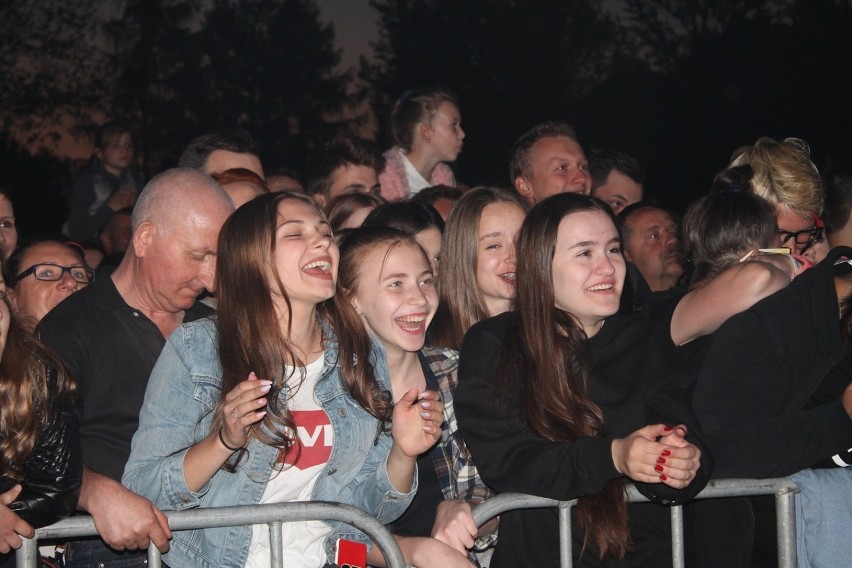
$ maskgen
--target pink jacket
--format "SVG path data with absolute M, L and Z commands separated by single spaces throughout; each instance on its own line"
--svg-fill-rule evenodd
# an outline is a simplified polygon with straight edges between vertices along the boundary
M 379 174 L 380 195 L 389 201 L 397 201 L 409 199 L 411 193 L 407 181 L 404 158 L 400 147 L 393 147 L 384 154 L 386 161 L 385 169 Z M 455 187 L 457 182 L 450 167 L 444 163 L 439 163 L 433 172 L 430 182 L 434 185 L 444 185 Z

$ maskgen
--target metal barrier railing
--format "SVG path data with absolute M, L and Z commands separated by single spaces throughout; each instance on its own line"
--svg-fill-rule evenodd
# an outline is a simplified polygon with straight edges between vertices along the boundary
M 405 568 L 405 563 L 402 553 L 390 532 L 376 518 L 353 506 L 335 503 L 314 501 L 215 508 L 202 508 L 173 512 L 164 512 L 173 531 L 260 524 L 267 524 L 270 530 L 271 568 L 283 568 L 282 540 L 281 525 L 287 522 L 318 520 L 330 520 L 342 522 L 359 529 L 372 539 L 383 553 L 389 568 Z M 38 539 L 70 539 L 97 535 L 93 520 L 88 515 L 66 519 L 55 524 L 38 529 L 33 539 L 22 539 L 23 544 L 16 554 L 16 567 L 21 568 L 38 568 Z M 148 566 L 152 568 L 162 568 L 160 552 L 152 545 L 148 548 Z
M 405 568 L 405 562 L 402 553 L 390 532 L 372 516 L 354 506 L 324 502 L 287 503 L 215 508 L 204 508 L 165 513 L 174 531 L 259 524 L 267 524 L 270 530 L 271 568 L 283 568 L 281 524 L 287 522 L 318 520 L 333 520 L 351 525 L 368 535 L 384 554 L 389 568 Z M 795 510 L 794 498 L 799 488 L 788 478 L 759 480 L 743 479 L 712 480 L 695 499 L 764 495 L 775 495 L 777 522 L 777 540 L 779 568 L 795 568 L 797 564 Z M 550 507 L 558 508 L 559 522 L 560 564 L 562 568 L 572 568 L 571 510 L 577 500 L 561 501 L 524 494 L 505 493 L 484 501 L 473 509 L 474 520 L 479 527 L 493 517 L 510 510 Z M 83 516 L 63 520 L 58 523 L 37 530 L 34 539 L 22 539 L 24 545 L 16 552 L 17 568 L 37 568 L 39 539 L 70 539 L 98 535 L 91 517 Z M 672 506 L 671 511 L 673 568 L 685 567 L 682 506 Z M 628 502 L 648 502 L 647 498 L 638 492 L 632 484 L 626 484 Z M 149 567 L 156 568 L 162 567 L 159 551 L 151 544 L 148 551 Z
M 778 568 L 795 568 L 797 564 L 795 512 L 794 498 L 799 489 L 789 477 L 763 480 L 738 479 L 712 480 L 695 499 L 764 495 L 775 495 L 777 523 Z M 577 500 L 561 501 L 524 494 L 504 493 L 485 501 L 474 508 L 473 513 L 477 526 L 504 512 L 519 509 L 558 507 L 560 554 L 560 567 L 571 568 L 573 563 L 571 532 L 571 510 Z M 673 568 L 681 568 L 685 566 L 684 554 L 683 515 L 682 506 L 672 506 L 671 511 Z M 632 484 L 627 484 L 627 501 L 632 502 L 648 502 L 647 498 L 637 491 Z

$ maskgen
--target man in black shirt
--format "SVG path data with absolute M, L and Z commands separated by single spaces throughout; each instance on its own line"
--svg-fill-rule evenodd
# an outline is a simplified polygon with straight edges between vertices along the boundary
M 213 287 L 218 234 L 222 225 L 233 210 L 233 204 L 218 184 L 202 173 L 187 169 L 172 169 L 157 176 L 143 189 L 132 215 L 132 242 L 123 260 L 111 275 L 99 278 L 94 284 L 60 304 L 41 321 L 40 337 L 61 356 L 78 383 L 82 419 L 81 434 L 85 465 L 79 507 L 91 514 L 104 541 L 114 550 L 145 549 L 151 540 L 164 553 L 171 535 L 164 515 L 147 500 L 120 486 L 120 479 L 129 453 L 149 375 L 167 338 L 182 323 L 208 315 L 212 311 L 194 301 L 203 291 Z M 101 550 L 82 558 L 71 546 L 66 553 L 67 565 L 89 565 L 88 556 L 111 553 Z

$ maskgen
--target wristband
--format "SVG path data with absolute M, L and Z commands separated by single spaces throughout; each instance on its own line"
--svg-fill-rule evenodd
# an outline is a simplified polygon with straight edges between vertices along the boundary
M 224 447 L 232 452 L 236 452 L 244 449 L 244 446 L 236 447 L 232 447 L 226 443 L 222 434 L 222 428 L 220 428 L 218 432 L 218 437 L 220 442 Z

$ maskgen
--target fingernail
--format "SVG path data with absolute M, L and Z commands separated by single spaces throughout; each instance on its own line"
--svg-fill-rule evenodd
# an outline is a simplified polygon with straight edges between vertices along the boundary
M 666 461 L 665 458 L 661 457 L 657 460 L 658 465 L 659 464 L 663 464 L 667 462 Z
M 431 403 L 428 401 L 423 401 L 420 403 L 422 408 L 427 409 L 431 407 Z
M 260 390 L 265 393 L 270 391 L 272 386 L 271 384 L 267 384 L 269 385 L 265 385 L 261 386 Z
M 421 417 L 425 419 L 429 419 L 431 417 L 431 413 L 427 412 L 422 412 L 421 415 Z
M 669 426 L 667 426 L 663 429 L 668 432 L 668 431 L 672 431 L 673 429 L 673 427 Z
M 664 468 L 660 465 L 655 465 L 654 469 L 658 472 L 662 472 Z
M 667 476 L 663 474 L 662 473 L 659 477 L 659 478 L 661 481 L 665 481 L 667 480 Z
M 663 456 L 666 457 L 671 455 L 671 454 L 670 450 L 666 449 L 661 452 L 662 457 Z

